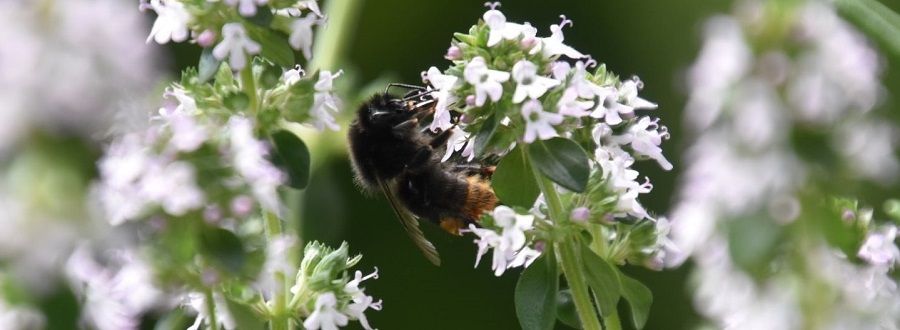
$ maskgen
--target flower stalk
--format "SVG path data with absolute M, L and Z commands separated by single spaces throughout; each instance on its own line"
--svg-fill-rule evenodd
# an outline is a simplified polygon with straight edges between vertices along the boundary
M 218 330 L 216 315 L 215 304 L 213 291 L 211 288 L 207 288 L 204 290 L 205 302 L 206 302 L 205 306 L 207 310 L 208 317 L 207 328 L 209 330 Z
M 273 274 L 275 282 L 275 286 L 273 287 L 271 312 L 273 316 L 270 326 L 271 330 L 286 330 L 291 329 L 291 325 L 287 307 L 287 298 L 289 285 L 287 283 L 286 275 L 280 271 L 275 271 Z M 283 233 L 283 231 L 280 219 L 273 213 L 265 210 L 264 215 L 266 234 L 269 241 L 277 240 Z

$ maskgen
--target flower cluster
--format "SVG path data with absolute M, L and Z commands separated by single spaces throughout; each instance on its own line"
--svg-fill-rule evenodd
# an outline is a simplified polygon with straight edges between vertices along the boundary
M 859 193 L 847 183 L 868 180 L 884 185 L 894 182 L 897 172 L 896 129 L 873 110 L 880 96 L 879 59 L 864 37 L 838 16 L 830 2 L 803 1 L 784 6 L 760 1 L 745 1 L 732 16 L 716 16 L 707 22 L 704 47 L 688 74 L 690 94 L 686 112 L 688 126 L 697 136 L 687 154 L 686 173 L 680 188 L 680 200 L 672 214 L 672 239 L 682 253 L 666 256 L 668 265 L 679 265 L 689 256 L 696 263 L 697 308 L 718 326 L 739 329 L 764 328 L 773 329 L 805 327 L 866 328 L 889 327 L 900 314 L 895 282 L 889 278 L 897 257 L 893 226 L 880 226 L 871 221 L 871 213 L 857 210 L 855 203 L 837 202 L 838 207 L 821 202 L 833 196 Z M 769 15 L 778 10 L 791 14 Z
M 217 59 L 223 61 L 227 59 L 233 69 L 241 71 L 249 62 L 249 56 L 260 55 L 286 66 L 293 65 L 293 55 L 290 49 L 285 49 L 288 45 L 294 49 L 302 52 L 306 60 L 312 57 L 313 25 L 323 24 L 324 18 L 315 0 L 276 1 L 240 0 L 212 1 L 162 0 L 142 0 L 140 8 L 154 11 L 158 15 L 146 40 L 164 44 L 170 41 L 183 42 L 188 40 L 205 48 L 211 47 L 212 55 Z M 281 36 L 282 33 L 290 36 L 286 39 Z
M 254 136 L 251 120 L 238 114 L 229 119 L 224 130 L 219 130 L 217 124 L 183 111 L 168 112 L 164 107 L 156 123 L 145 132 L 128 134 L 113 142 L 99 163 L 101 181 L 96 191 L 109 221 L 115 225 L 125 221 L 151 218 L 161 216 L 174 218 L 197 217 L 212 223 L 228 222 L 250 216 L 259 206 L 275 214 L 281 211 L 276 189 L 285 179 L 285 175 L 268 160 L 270 146 Z M 179 108 L 188 108 L 193 101 L 180 90 L 174 88 L 171 93 L 182 96 Z
M 479 264 L 482 256 L 489 250 L 493 248 L 492 268 L 497 276 L 502 275 L 506 269 L 517 267 L 527 267 L 540 255 L 540 251 L 533 249 L 525 244 L 530 242 L 525 233 L 534 229 L 535 215 L 531 214 L 522 215 L 516 213 L 513 209 L 506 206 L 499 206 L 493 210 L 492 215 L 483 221 L 481 229 L 470 224 L 469 230 L 478 237 L 475 242 L 478 246 L 475 267 Z
M 325 329 L 335 329 L 340 326 L 346 326 L 350 320 L 357 320 L 363 328 L 369 330 L 373 329 L 368 322 L 365 313 L 368 309 L 378 310 L 382 309 L 382 302 L 366 294 L 365 289 L 360 287 L 363 281 L 378 277 L 377 268 L 373 273 L 363 276 L 362 272 L 356 270 L 352 278 L 348 275 L 348 271 L 360 260 L 361 256 L 348 257 L 348 246 L 345 242 L 337 249 L 332 249 L 314 241 L 306 246 L 300 268 L 297 273 L 295 285 L 290 288 L 292 295 L 289 309 L 298 311 L 298 314 L 308 315 L 302 323 L 308 330 Z
M 651 191 L 649 179 L 639 179 L 639 173 L 630 167 L 638 160 L 652 159 L 667 171 L 673 167 L 663 154 L 659 144 L 670 136 L 667 129 L 655 119 L 638 111 L 656 109 L 657 105 L 639 96 L 644 83 L 636 77 L 622 80 L 585 54 L 564 43 L 563 28 L 573 24 L 564 17 L 561 23 L 550 26 L 550 36 L 539 38 L 537 29 L 528 23 L 510 23 L 495 2 L 484 14 L 481 21 L 472 27 L 467 34 L 457 33 L 445 57 L 454 63 L 444 71 L 432 66 L 422 75 L 437 103 L 429 128 L 433 131 L 453 130 L 442 161 L 461 158 L 467 161 L 493 154 L 502 156 L 520 149 L 545 148 L 545 144 L 566 140 L 593 150 L 593 157 L 584 156 L 584 162 L 591 174 L 586 190 L 572 192 L 572 185 L 560 190 L 568 203 L 564 206 L 567 212 L 580 209 L 584 219 L 579 225 L 584 229 L 594 225 L 609 226 L 617 222 L 628 223 L 632 229 L 645 222 L 652 229 L 657 227 L 657 222 L 639 202 L 638 197 Z M 495 209 L 492 222 L 497 228 L 474 228 L 470 230 L 478 236 L 479 258 L 490 248 L 494 249 L 493 268 L 498 276 L 508 267 L 526 265 L 540 253 L 525 244 L 524 232 L 533 231 L 531 215 L 515 215 L 511 209 L 502 206 Z M 646 249 L 660 251 L 655 239 L 650 239 L 653 248 L 645 246 L 638 249 L 618 250 L 616 260 L 621 263 Z M 628 236 L 608 229 L 601 240 L 612 240 Z M 649 230 L 655 237 L 667 230 Z M 500 194 L 501 203 L 509 202 Z M 531 207 L 530 202 L 518 206 Z

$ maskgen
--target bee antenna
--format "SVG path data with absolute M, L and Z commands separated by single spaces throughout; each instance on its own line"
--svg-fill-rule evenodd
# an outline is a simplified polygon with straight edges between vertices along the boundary
M 406 101 L 422 97 L 423 96 L 430 94 L 436 91 L 437 90 L 421 90 L 416 93 L 412 94 L 414 91 L 409 94 L 402 99 L 402 101 Z

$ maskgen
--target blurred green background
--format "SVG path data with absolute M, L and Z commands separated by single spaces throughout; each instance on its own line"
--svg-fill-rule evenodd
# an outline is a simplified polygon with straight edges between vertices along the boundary
M 381 278 L 367 283 L 367 293 L 384 300 L 384 310 L 368 313 L 371 324 L 379 329 L 518 329 L 513 303 L 513 292 L 519 271 L 511 271 L 496 279 L 489 268 L 490 258 L 477 269 L 472 269 L 476 249 L 471 237 L 453 237 L 428 224 L 423 225 L 426 235 L 438 246 L 444 265 L 435 267 L 428 263 L 408 240 L 385 200 L 380 197 L 366 198 L 355 187 L 345 151 L 341 144 L 331 144 L 331 148 L 313 148 L 315 167 L 311 185 L 303 196 L 302 236 L 307 240 L 317 239 L 336 246 L 342 241 L 348 241 L 353 252 L 365 254 L 359 269 L 368 272 L 377 265 Z M 654 192 L 641 200 L 648 209 L 664 215 L 674 199 L 673 189 L 678 177 L 680 153 L 684 146 L 681 124 L 681 112 L 685 102 L 683 72 L 693 61 L 700 45 L 703 20 L 713 14 L 728 12 L 732 4 L 726 1 L 528 1 L 504 1 L 501 9 L 510 21 L 527 21 L 539 28 L 539 35 L 549 34 L 549 25 L 558 23 L 560 13 L 575 21 L 574 27 L 564 30 L 567 43 L 592 56 L 623 77 L 638 75 L 646 84 L 641 96 L 660 105 L 656 113 L 673 135 L 663 146 L 667 156 L 676 166 L 672 173 L 663 172 L 652 161 L 638 164 L 637 169 L 654 183 Z M 484 14 L 483 1 L 356 0 L 358 7 L 350 38 L 336 67 L 344 69 L 357 90 L 376 80 L 420 83 L 420 72 L 432 66 L 444 69 L 450 64 L 443 57 L 454 32 L 465 31 Z M 688 282 L 689 265 L 678 270 L 655 272 L 628 266 L 626 271 L 648 285 L 654 293 L 654 301 L 647 329 L 682 329 L 695 327 L 700 322 L 692 307 Z M 173 52 L 170 67 L 173 77 L 186 66 L 195 65 L 200 51 L 195 45 L 179 44 L 168 47 Z M 900 59 L 881 48 L 887 67 L 885 81 L 888 91 L 900 91 Z M 360 101 L 348 96 L 344 110 L 344 127 Z M 896 117 L 898 100 L 889 95 L 881 108 Z M 900 1 L 884 2 L 895 10 L 900 9 Z M 343 142 L 340 132 L 325 139 Z M 329 2 L 325 1 L 323 8 L 328 15 Z

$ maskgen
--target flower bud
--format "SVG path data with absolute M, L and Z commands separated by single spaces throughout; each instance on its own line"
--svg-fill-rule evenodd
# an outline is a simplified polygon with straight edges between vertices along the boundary
M 573 209 L 570 215 L 570 219 L 575 222 L 581 222 L 581 223 L 585 222 L 589 219 L 590 215 L 590 210 L 586 207 L 580 207 Z
M 445 58 L 449 60 L 458 60 L 462 59 L 462 53 L 459 47 L 453 45 L 448 48 Z
M 198 45 L 205 48 L 213 45 L 216 40 L 217 35 L 215 31 L 208 29 L 202 32 L 195 39 Z

